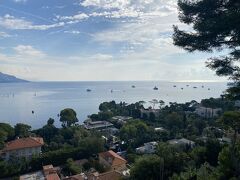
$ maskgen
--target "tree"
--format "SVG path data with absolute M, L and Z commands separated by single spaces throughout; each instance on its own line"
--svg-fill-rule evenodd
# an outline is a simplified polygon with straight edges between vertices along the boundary
M 181 47 L 190 52 L 196 51 L 211 52 L 215 50 L 223 51 L 221 50 L 226 49 L 227 54 L 223 56 L 210 58 L 206 65 L 217 72 L 215 73 L 220 76 L 227 76 L 234 81 L 233 85 L 234 86 L 227 91 L 231 94 L 233 98 L 240 98 L 240 69 L 238 63 L 240 56 L 240 2 L 236 0 L 200 0 L 196 1 L 184 0 L 178 0 L 179 13 L 179 17 L 180 21 L 192 27 L 192 31 L 187 31 L 181 30 L 176 26 L 174 26 L 174 34 L 173 36 L 174 44 Z
M 226 173 L 227 174 L 231 174 L 232 176 L 236 176 L 240 178 L 240 146 L 238 142 L 237 144 L 237 135 L 240 131 L 240 112 L 238 111 L 228 111 L 224 113 L 220 120 L 220 121 L 224 126 L 226 129 L 234 131 L 233 132 L 233 136 L 232 141 L 230 147 L 228 147 L 224 148 L 222 152 L 220 153 L 219 158 L 220 164 L 220 168 L 224 169 Z
M 54 119 L 50 118 L 49 118 L 47 122 L 47 125 L 53 125 L 54 123 Z
M 70 159 L 67 159 L 65 169 L 64 170 L 68 172 L 68 175 L 74 175 L 78 174 L 82 172 L 82 168 L 75 163 L 72 158 L 68 158 Z
M 5 141 L 7 140 L 7 132 L 3 131 L 0 131 L 0 149 L 4 148 Z
M 60 122 L 62 122 L 62 126 L 65 127 L 69 127 L 73 125 L 77 122 L 78 122 L 77 115 L 75 111 L 72 109 L 68 108 L 63 110 L 60 112 Z
M 234 133 L 233 136 L 232 144 L 234 148 L 237 138 L 237 133 L 240 132 L 240 112 L 238 111 L 226 111 L 228 112 L 224 112 L 223 116 L 221 117 L 220 121 L 227 130 L 233 130 Z
M 112 102 L 104 102 L 99 105 L 99 110 L 102 111 L 106 111 L 116 109 L 116 108 L 117 105 L 115 101 L 110 101 Z
M 134 143 L 135 146 L 137 146 L 149 141 L 155 136 L 153 136 L 154 130 L 151 130 L 144 122 L 137 120 L 136 120 L 132 122 L 129 122 L 123 126 L 120 130 L 120 138 L 128 143 Z
M 31 126 L 30 126 L 26 124 L 19 123 L 14 126 L 15 134 L 16 137 L 28 137 L 30 134 Z
M 7 133 L 7 137 L 8 139 L 12 139 L 14 136 L 15 135 L 14 128 L 10 125 L 6 123 L 0 123 L 0 131 L 3 131 Z
M 56 134 L 57 136 L 58 130 L 54 125 L 54 119 L 50 118 L 48 119 L 50 120 L 48 120 L 46 125 L 45 125 L 41 128 L 35 131 L 37 132 L 34 132 L 38 135 L 39 135 L 44 138 L 44 141 L 49 142 L 47 143 L 51 142 L 51 141 L 55 136 Z
M 155 155 L 150 155 L 148 156 L 144 156 L 138 159 L 133 166 L 130 171 L 131 177 L 131 179 L 136 180 L 146 180 L 146 179 L 150 180 L 163 179 L 162 172 L 163 174 L 163 166 L 164 168 L 163 160 L 159 157 Z
M 188 171 L 182 172 L 179 174 L 175 174 L 169 179 L 172 180 L 206 180 L 204 179 L 210 180 L 214 180 L 219 179 L 218 176 L 217 172 L 215 168 L 206 163 L 205 163 L 198 169 L 189 167 L 187 170 Z
M 219 158 L 218 156 L 219 162 L 219 171 L 221 175 L 222 179 L 229 179 L 233 177 L 236 177 L 236 179 L 240 179 L 240 146 L 238 143 L 236 146 L 236 150 L 237 150 L 235 155 L 233 159 L 232 152 L 232 148 L 227 146 L 228 147 L 223 148 L 223 149 L 219 154 Z
M 159 100 L 159 106 L 161 110 L 165 104 L 166 103 L 162 100 Z
M 196 166 L 198 167 L 205 162 L 207 158 L 206 157 L 206 147 L 198 146 L 200 147 L 195 147 L 190 153 L 191 158 L 193 159 Z
M 109 120 L 113 115 L 114 114 L 110 111 L 102 111 L 104 112 L 99 112 L 98 114 L 98 118 L 101 120 Z
M 152 112 L 150 112 L 149 115 L 149 119 L 152 123 L 153 122 L 156 120 L 156 117 L 154 113 Z
M 12 127 L 8 124 L 4 123 L 0 123 L 0 149 L 4 147 L 5 140 L 6 141 L 8 141 L 13 139 L 14 137 L 15 131 L 14 133 L 14 128 Z
M 157 99 L 153 99 L 150 101 L 148 102 L 152 104 L 152 107 L 154 110 L 155 106 L 155 105 L 159 104 L 159 101 Z
M 183 116 L 181 114 L 174 112 L 173 112 L 169 114 L 165 117 L 165 122 L 167 126 L 169 129 L 173 129 L 174 127 L 180 129 L 182 128 L 184 124 L 183 123 Z
M 183 152 L 182 152 L 177 148 L 166 143 L 159 143 L 156 150 L 156 154 L 164 160 L 164 179 L 168 179 L 168 177 L 173 175 L 173 173 L 180 173 L 185 167 L 186 162 L 189 158 L 187 154 Z

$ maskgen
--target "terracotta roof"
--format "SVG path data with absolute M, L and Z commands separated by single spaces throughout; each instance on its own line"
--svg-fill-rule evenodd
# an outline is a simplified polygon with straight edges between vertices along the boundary
M 106 161 L 110 163 L 111 166 L 117 166 L 122 164 L 126 164 L 127 162 L 127 161 L 117 154 L 111 150 L 110 150 L 106 152 L 99 153 L 99 156 L 106 160 Z M 111 157 L 111 162 L 109 162 L 109 157 L 110 159 Z
M 97 180 L 95 179 L 100 180 L 119 180 L 121 177 L 122 176 L 121 173 L 120 173 L 116 171 L 109 171 L 107 172 L 99 174 L 98 172 L 97 172 L 89 174 L 88 175 L 88 180 Z
M 46 175 L 46 180 L 60 180 L 60 179 L 57 173 L 53 173 L 53 174 Z
M 8 151 L 20 149 L 35 147 L 43 146 L 44 145 L 43 138 L 33 137 L 30 137 L 26 138 L 22 138 L 11 141 L 6 144 L 4 149 L 2 150 L 4 151 Z

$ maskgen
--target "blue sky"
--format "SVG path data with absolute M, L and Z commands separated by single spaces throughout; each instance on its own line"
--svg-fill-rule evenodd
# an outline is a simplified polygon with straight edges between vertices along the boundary
M 2 0 L 0 3 L 0 71 L 18 76 L 29 80 L 56 81 L 105 80 L 156 80 L 179 81 L 220 81 L 224 80 L 214 75 L 214 73 L 205 67 L 205 60 L 212 55 L 200 53 L 189 54 L 177 47 L 172 46 L 172 24 L 185 28 L 177 19 L 177 9 L 176 0 L 46 0 Z

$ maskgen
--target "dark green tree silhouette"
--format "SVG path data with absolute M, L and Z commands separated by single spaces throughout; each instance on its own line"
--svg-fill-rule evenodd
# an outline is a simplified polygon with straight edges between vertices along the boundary
M 240 68 L 238 63 L 240 59 L 240 1 L 236 0 L 199 0 L 195 1 L 191 0 L 178 0 L 179 14 L 179 18 L 181 22 L 191 26 L 189 31 L 181 30 L 176 26 L 174 26 L 174 34 L 173 36 L 174 44 L 190 52 L 199 51 L 207 52 L 222 51 L 226 52 L 226 54 L 218 57 L 213 57 L 208 60 L 207 65 L 210 68 L 216 71 L 216 74 L 220 76 L 228 76 L 233 82 L 228 90 L 228 94 L 233 98 L 238 99 L 240 98 Z
M 62 122 L 62 126 L 65 127 L 69 127 L 73 125 L 78 122 L 77 115 L 75 111 L 72 109 L 68 108 L 63 110 L 60 112 L 60 122 Z

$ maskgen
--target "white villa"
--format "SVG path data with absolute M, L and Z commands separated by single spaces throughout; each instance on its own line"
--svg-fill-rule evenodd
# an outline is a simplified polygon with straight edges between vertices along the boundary
M 35 137 L 30 137 L 26 138 L 19 138 L 15 140 L 8 142 L 5 146 L 1 153 L 1 156 L 8 161 L 11 156 L 18 157 L 24 157 L 28 159 L 32 157 L 32 156 L 36 154 L 37 155 L 41 153 L 41 147 L 44 145 L 43 138 Z

